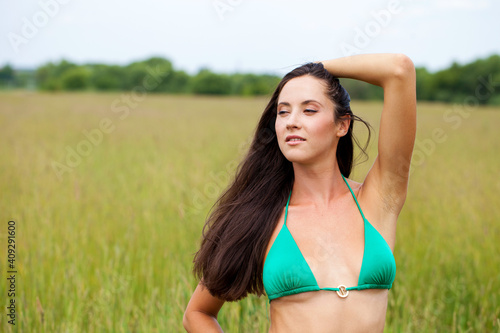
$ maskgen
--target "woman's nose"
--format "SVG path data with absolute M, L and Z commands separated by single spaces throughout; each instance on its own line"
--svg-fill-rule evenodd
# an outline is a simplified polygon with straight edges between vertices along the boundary
M 300 126 L 300 120 L 299 113 L 295 111 L 292 111 L 287 118 L 287 120 L 286 125 L 287 129 L 295 128 L 299 128 Z

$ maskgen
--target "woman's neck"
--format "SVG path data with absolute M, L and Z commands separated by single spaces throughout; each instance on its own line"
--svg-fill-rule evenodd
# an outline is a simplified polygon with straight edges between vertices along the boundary
M 306 165 L 293 163 L 294 173 L 294 183 L 292 191 L 292 196 L 294 201 L 312 205 L 326 207 L 340 195 L 346 192 L 345 183 L 340 172 L 336 159 L 332 163 L 324 164 Z

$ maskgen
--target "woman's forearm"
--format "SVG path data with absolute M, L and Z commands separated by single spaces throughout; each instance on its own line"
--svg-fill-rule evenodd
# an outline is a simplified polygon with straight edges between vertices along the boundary
M 338 78 L 350 78 L 367 82 L 379 86 L 384 87 L 389 83 L 395 80 L 414 80 L 415 72 L 413 62 L 406 55 L 386 53 L 387 54 L 368 54 L 356 55 L 328 60 L 320 61 L 328 71 Z

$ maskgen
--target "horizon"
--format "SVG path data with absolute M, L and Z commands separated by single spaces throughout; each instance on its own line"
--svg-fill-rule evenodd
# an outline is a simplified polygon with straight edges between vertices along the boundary
M 124 67 L 136 62 L 141 62 L 149 59 L 159 57 L 171 61 L 169 58 L 162 57 L 157 55 L 153 55 L 142 59 L 134 60 L 130 62 L 124 64 L 108 63 L 99 62 L 79 63 L 73 62 L 69 60 L 64 58 L 54 61 L 48 62 L 41 64 L 36 67 L 32 68 L 17 68 L 8 63 L 0 64 L 0 68 L 10 65 L 15 71 L 36 71 L 40 67 L 47 65 L 49 63 L 57 64 L 63 61 L 67 61 L 78 66 L 95 65 L 117 66 Z M 500 56 L 500 53 L 492 53 L 492 54 L 477 58 L 467 62 L 463 62 L 453 61 L 445 67 L 434 70 L 430 70 L 424 66 L 419 66 L 415 64 L 415 68 L 418 69 L 422 68 L 427 70 L 429 73 L 433 74 L 440 71 L 449 69 L 455 62 L 460 66 L 464 66 L 475 62 L 479 60 L 484 60 L 489 58 L 493 56 Z M 278 75 L 277 73 L 267 72 L 221 72 L 215 71 L 209 67 L 200 67 L 196 72 L 192 73 L 187 72 L 184 68 L 177 68 L 172 61 L 173 69 L 176 71 L 184 71 L 190 75 L 196 75 L 200 70 L 204 69 L 208 69 L 213 72 L 219 74 L 225 74 L 229 75 L 234 74 L 244 74 L 267 75 Z

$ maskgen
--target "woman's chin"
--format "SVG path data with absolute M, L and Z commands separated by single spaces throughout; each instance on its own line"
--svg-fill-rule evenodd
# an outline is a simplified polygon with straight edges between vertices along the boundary
M 312 163 L 312 159 L 313 160 L 311 156 L 299 153 L 293 152 L 295 153 L 289 153 L 285 155 L 285 158 L 289 161 L 293 163 L 300 164 L 308 164 Z

